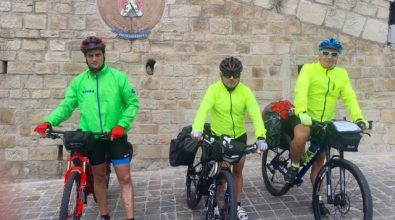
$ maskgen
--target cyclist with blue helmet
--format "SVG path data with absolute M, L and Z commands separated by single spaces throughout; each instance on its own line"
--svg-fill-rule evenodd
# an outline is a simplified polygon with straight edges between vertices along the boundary
M 134 219 L 134 198 L 133 189 L 130 171 L 130 163 L 132 159 L 131 151 L 131 147 L 127 140 L 127 133 L 130 129 L 139 109 L 139 101 L 136 93 L 126 74 L 122 72 L 112 68 L 105 63 L 105 55 L 106 42 L 101 38 L 94 36 L 89 36 L 81 42 L 80 49 L 84 55 L 88 68 L 83 72 L 74 78 L 65 95 L 64 99 L 54 111 L 49 116 L 44 118 L 44 122 L 34 130 L 43 137 L 51 126 L 58 126 L 64 121 L 70 118 L 73 112 L 77 107 L 79 108 L 80 120 L 79 128 L 83 131 L 100 132 L 107 132 L 111 134 L 111 140 L 105 140 L 97 139 L 88 152 L 89 161 L 92 167 L 94 182 L 94 190 L 102 220 L 106 220 L 110 219 L 107 201 L 106 177 L 108 166 L 106 156 L 107 153 L 110 158 L 117 176 L 120 185 L 123 203 L 125 210 L 127 219 Z
M 368 125 L 363 116 L 354 90 L 353 89 L 347 71 L 344 69 L 336 66 L 339 56 L 343 51 L 343 46 L 341 42 L 333 37 L 320 42 L 319 48 L 318 62 L 303 65 L 297 80 L 295 88 L 295 96 L 294 103 L 296 116 L 290 122 L 293 129 L 294 137 L 291 146 L 291 150 L 292 165 L 288 171 L 285 179 L 287 183 L 292 184 L 299 169 L 300 163 L 305 152 L 305 146 L 310 137 L 310 135 L 316 133 L 308 127 L 312 124 L 312 120 L 326 122 L 335 119 L 336 102 L 340 96 L 352 120 L 356 122 L 362 129 L 366 129 Z M 322 154 L 313 164 L 310 177 L 311 183 L 313 184 L 319 171 L 324 164 L 326 155 Z M 322 215 L 328 215 L 329 211 L 321 202 L 320 210 Z M 311 141 L 314 145 L 316 139 L 313 135 Z

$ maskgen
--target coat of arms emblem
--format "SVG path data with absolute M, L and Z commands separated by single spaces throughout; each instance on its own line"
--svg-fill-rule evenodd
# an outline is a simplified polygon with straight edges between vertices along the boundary
M 119 38 L 127 39 L 131 40 L 135 39 L 144 38 L 148 35 L 151 29 L 158 23 L 162 16 L 164 10 L 165 0 L 120 0 L 116 1 L 112 0 L 97 0 L 99 11 L 102 17 L 105 22 Z

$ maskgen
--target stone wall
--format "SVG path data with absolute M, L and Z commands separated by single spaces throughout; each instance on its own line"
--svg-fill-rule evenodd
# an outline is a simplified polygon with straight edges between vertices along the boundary
M 170 139 L 175 137 L 182 127 L 192 122 L 201 99 L 208 85 L 219 78 L 218 64 L 225 56 L 234 55 L 241 59 L 245 67 L 242 74 L 242 81 L 252 88 L 262 108 L 273 100 L 291 99 L 296 77 L 296 65 L 316 61 L 318 42 L 324 38 L 337 37 L 345 44 L 345 54 L 340 58 L 339 65 L 348 69 L 365 116 L 375 122 L 371 137 L 365 136 L 360 153 L 393 153 L 395 145 L 395 99 L 394 50 L 386 46 L 389 11 L 389 1 L 385 0 L 229 0 L 167 0 L 162 18 L 146 39 L 130 41 L 117 38 L 101 19 L 95 0 L 1 0 L 0 5 L 0 70 L 7 69 L 7 73 L 0 73 L 0 175 L 22 178 L 51 176 L 61 172 L 62 162 L 58 161 L 58 141 L 39 139 L 33 132 L 34 127 L 59 104 L 71 79 L 86 68 L 85 60 L 79 49 L 80 40 L 89 35 L 103 36 L 108 42 L 106 61 L 112 66 L 126 72 L 137 89 L 141 103 L 141 110 L 128 137 L 137 151 L 133 164 L 136 169 L 152 169 L 166 165 Z M 71 119 L 63 124 L 63 129 L 77 129 L 78 111 Z M 154 59 L 156 63 L 153 75 L 147 75 L 145 65 L 148 59 Z M 339 101 L 338 117 L 348 116 Z M 253 131 L 249 124 L 249 132 Z

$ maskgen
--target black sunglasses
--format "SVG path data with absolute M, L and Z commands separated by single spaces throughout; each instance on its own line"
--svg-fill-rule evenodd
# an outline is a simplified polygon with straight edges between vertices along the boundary
M 337 57 L 338 55 L 338 53 L 336 52 L 334 52 L 322 51 L 322 55 L 327 56 L 328 56 L 330 53 L 332 57 Z
M 235 79 L 240 77 L 240 72 L 233 72 L 229 71 L 229 72 L 227 71 L 225 72 L 223 72 L 223 76 L 226 78 L 231 78 L 231 77 L 235 78 Z

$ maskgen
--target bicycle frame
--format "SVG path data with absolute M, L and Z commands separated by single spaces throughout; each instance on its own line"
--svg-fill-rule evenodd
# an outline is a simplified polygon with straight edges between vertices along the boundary
M 91 168 L 89 164 L 89 159 L 85 156 L 83 152 L 77 150 L 72 156 L 70 151 L 70 155 L 67 159 L 67 170 L 64 177 L 64 184 L 66 184 L 68 180 L 71 173 L 73 172 L 77 172 L 81 174 L 80 184 L 78 191 L 78 200 L 76 214 L 75 212 L 76 217 L 81 217 L 83 212 L 84 204 L 87 204 L 87 196 L 94 192 L 93 185 L 93 177 L 91 173 Z M 78 163 L 82 163 L 77 165 L 74 161 L 78 161 Z

